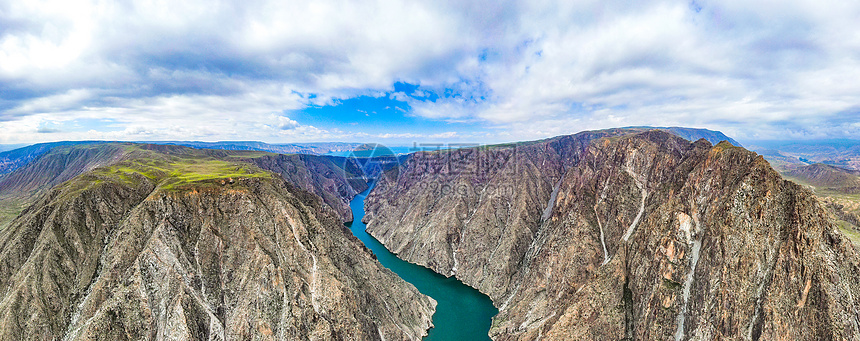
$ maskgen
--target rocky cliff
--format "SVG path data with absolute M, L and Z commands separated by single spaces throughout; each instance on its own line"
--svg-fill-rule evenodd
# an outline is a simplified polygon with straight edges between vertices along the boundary
M 860 253 L 832 226 L 818 201 L 809 191 L 780 177 L 759 155 L 727 143 L 691 142 L 664 131 L 613 130 L 585 133 L 529 143 L 414 155 L 392 180 L 383 180 L 366 201 L 368 231 L 401 257 L 457 278 L 489 295 L 500 309 L 490 333 L 495 340 L 658 339 L 816 340 L 860 338 L 860 300 Z
M 375 261 L 374 257 L 343 225 L 339 215 L 317 197 L 285 181 L 277 175 L 246 163 L 175 150 L 160 151 L 142 148 L 118 162 L 90 170 L 50 190 L 0 232 L 0 340 L 139 340 L 143 339 L 236 340 L 419 339 L 430 325 L 435 303 Z

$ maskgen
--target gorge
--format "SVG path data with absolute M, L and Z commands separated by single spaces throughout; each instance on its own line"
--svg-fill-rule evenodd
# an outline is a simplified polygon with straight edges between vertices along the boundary
M 493 305 L 489 298 L 475 289 L 467 286 L 454 277 L 446 277 L 422 266 L 412 264 L 400 259 L 389 251 L 379 242 L 366 232 L 366 226 L 362 221 L 364 214 L 364 202 L 367 195 L 372 189 L 372 185 L 369 189 L 355 197 L 350 205 L 353 211 L 354 221 L 347 224 L 355 235 L 371 250 L 381 264 L 390 269 L 401 278 L 415 286 L 422 293 L 436 300 L 437 304 L 432 321 L 434 326 L 424 340 L 431 341 L 466 340 L 489 340 L 488 332 L 490 328 L 491 319 L 498 311 Z
M 784 179 L 759 155 L 732 144 L 719 132 L 676 129 L 625 128 L 583 132 L 544 140 L 388 156 L 389 164 L 364 175 L 367 160 L 340 157 L 199 149 L 176 146 L 124 143 L 58 144 L 0 177 L 0 201 L 22 207 L 0 221 L 0 340 L 190 339 L 408 340 L 572 340 L 852 339 L 860 337 L 860 252 L 833 224 L 833 218 L 810 190 Z
M 393 175 L 380 182 L 366 200 L 368 232 L 402 258 L 456 278 L 488 295 L 499 309 L 489 334 L 494 340 L 649 339 L 790 339 L 797 340 L 850 339 L 860 337 L 860 319 L 855 298 L 860 294 L 860 257 L 856 247 L 835 228 L 828 214 L 810 191 L 782 178 L 761 156 L 727 142 L 689 141 L 668 131 L 648 129 L 610 129 L 523 143 L 415 154 Z

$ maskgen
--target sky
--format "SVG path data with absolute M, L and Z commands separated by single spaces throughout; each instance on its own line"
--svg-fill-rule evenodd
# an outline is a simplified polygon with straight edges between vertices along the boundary
M 67 140 L 197 140 L 201 141 L 254 140 L 272 143 L 325 141 L 374 142 L 405 145 L 415 142 L 486 143 L 538 139 L 593 129 L 639 125 L 696 127 L 719 130 L 741 141 L 836 138 L 860 138 L 860 1 L 645 1 L 522 1 L 280 0 L 268 1 L 198 0 L 176 1 L 0 0 L 0 145 Z

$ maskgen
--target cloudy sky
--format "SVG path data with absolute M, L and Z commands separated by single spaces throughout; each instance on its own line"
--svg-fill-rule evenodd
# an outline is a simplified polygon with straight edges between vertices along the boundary
M 838 1 L 636 1 L 418 1 L 378 0 L 172 1 L 0 0 L 0 144 L 84 139 L 139 140 L 372 141 L 397 144 L 415 141 L 494 142 L 541 138 L 591 129 L 637 125 L 702 127 L 720 130 L 741 140 L 839 137 L 860 139 L 860 1 Z

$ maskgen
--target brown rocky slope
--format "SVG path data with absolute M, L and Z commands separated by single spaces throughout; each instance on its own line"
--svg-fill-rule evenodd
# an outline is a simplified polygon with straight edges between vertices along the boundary
M 274 174 L 248 164 L 238 164 L 202 156 L 149 152 L 149 159 L 131 159 L 89 171 L 47 192 L 0 233 L 0 340 L 244 340 L 417 339 L 426 333 L 436 303 L 375 261 L 374 257 L 343 225 L 339 216 L 316 196 L 294 186 Z
M 809 191 L 780 177 L 759 155 L 723 142 L 715 146 L 703 140 L 692 143 L 668 132 L 611 130 L 585 133 L 522 144 L 414 155 L 391 181 L 382 181 L 367 200 L 368 231 L 401 257 L 457 278 L 489 295 L 500 309 L 490 333 L 495 340 L 570 339 L 704 340 L 815 340 L 860 338 L 860 253 L 833 227 L 821 205 Z

